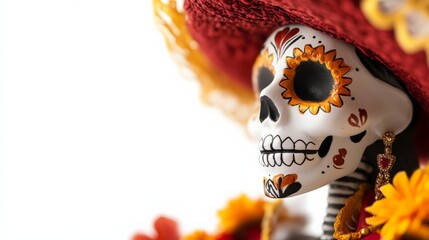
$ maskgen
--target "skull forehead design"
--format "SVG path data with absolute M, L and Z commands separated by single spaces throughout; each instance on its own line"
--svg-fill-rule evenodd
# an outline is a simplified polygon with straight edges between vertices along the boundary
M 325 34 L 304 26 L 294 24 L 279 28 L 269 37 L 254 64 L 252 79 L 255 91 L 260 101 L 259 115 L 250 122 L 250 130 L 258 137 L 260 151 L 259 162 L 263 170 L 265 195 L 276 198 L 297 195 L 318 188 L 353 172 L 357 167 L 366 148 L 388 131 L 398 133 L 405 129 L 411 121 L 412 111 L 411 101 L 403 91 L 373 76 L 359 59 L 354 46 L 333 38 Z

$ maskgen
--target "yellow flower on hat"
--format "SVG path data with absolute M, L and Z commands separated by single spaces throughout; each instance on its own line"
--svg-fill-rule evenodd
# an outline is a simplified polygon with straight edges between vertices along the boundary
M 417 169 L 409 179 L 405 172 L 400 172 L 393 178 L 393 184 L 387 184 L 380 188 L 385 198 L 377 201 L 371 206 L 365 209 L 375 216 L 366 219 L 367 223 L 374 226 L 382 226 L 380 233 L 383 239 L 397 239 L 403 235 L 407 235 L 423 239 L 429 239 L 429 171 L 426 169 Z
M 393 29 L 398 43 L 405 52 L 410 53 L 414 53 L 421 50 L 426 51 L 427 56 L 429 57 L 429 30 L 428 26 L 429 20 L 429 5 L 428 1 L 412 0 L 395 1 L 383 0 L 363 0 L 361 3 L 361 7 L 363 12 L 371 24 L 380 29 L 387 30 Z

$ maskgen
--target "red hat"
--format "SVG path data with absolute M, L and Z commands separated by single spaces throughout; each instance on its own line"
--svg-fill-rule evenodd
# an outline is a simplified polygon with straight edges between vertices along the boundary
M 317 1 L 305 0 L 296 1 L 292 0 L 261 0 L 257 1 L 245 0 L 185 0 L 184 7 L 184 14 L 186 21 L 186 25 L 192 39 L 196 41 L 201 52 L 207 59 L 211 71 L 216 71 L 228 78 L 227 83 L 249 92 L 252 92 L 251 73 L 252 66 L 266 38 L 277 28 L 286 24 L 297 23 L 306 25 L 349 43 L 353 44 L 369 57 L 378 60 L 389 68 L 404 84 L 409 93 L 417 102 L 421 120 L 429 113 L 429 66 L 426 54 L 429 54 L 429 20 L 428 7 L 415 1 L 400 1 L 368 0 L 357 1 L 345 0 L 321 0 Z M 429 129 L 427 120 L 422 120 L 423 124 L 419 141 L 422 146 L 429 144 Z
M 187 23 L 190 33 L 198 43 L 201 49 L 218 69 L 228 74 L 245 86 L 251 88 L 251 69 L 254 61 L 267 37 L 278 27 L 292 23 L 299 23 L 314 28 L 350 43 L 362 50 L 369 57 L 378 59 L 394 72 L 405 84 L 408 90 L 425 110 L 429 111 L 429 70 L 425 52 L 421 51 L 411 54 L 404 52 L 398 44 L 392 31 L 385 31 L 375 28 L 367 19 L 361 9 L 359 1 L 341 1 L 325 0 L 313 1 L 309 0 L 291 1 L 277 1 L 263 0 L 259 1 L 239 0 L 222 0 L 218 1 L 204 0 L 185 1 L 185 9 L 188 19 Z

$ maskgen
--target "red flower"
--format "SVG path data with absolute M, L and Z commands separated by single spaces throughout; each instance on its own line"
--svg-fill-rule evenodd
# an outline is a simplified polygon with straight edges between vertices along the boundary
M 156 219 L 154 223 L 154 227 L 156 232 L 156 236 L 155 237 L 151 237 L 145 234 L 141 233 L 136 234 L 132 239 L 133 240 L 179 240 L 180 236 L 177 224 L 174 220 L 164 217 L 161 216 Z

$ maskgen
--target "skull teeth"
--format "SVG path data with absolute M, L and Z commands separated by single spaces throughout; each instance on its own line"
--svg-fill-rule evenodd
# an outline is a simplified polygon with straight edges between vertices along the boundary
M 270 135 L 266 137 L 263 142 L 263 149 L 268 150 L 268 149 L 272 149 L 273 136 L 271 135 Z
M 282 144 L 282 148 L 280 149 L 294 149 L 294 143 L 289 137 L 285 139 Z M 263 141 L 263 139 L 260 140 Z
M 278 136 L 274 137 L 272 144 L 272 148 L 277 149 L 281 149 L 282 143 L 281 138 L 277 135 Z
M 261 152 L 259 159 L 260 164 L 265 167 L 273 167 L 285 165 L 289 167 L 293 164 L 302 165 L 307 160 L 313 160 L 313 158 L 309 158 L 308 155 L 315 154 L 319 150 L 309 149 L 308 148 L 309 145 L 316 145 L 311 141 L 307 143 L 300 139 L 294 141 L 289 137 L 283 140 L 281 138 L 279 135 L 273 136 L 274 135 L 269 135 L 264 138 L 261 138 L 258 145 Z
M 274 158 L 276 165 L 281 165 L 282 163 L 282 154 L 280 153 L 277 153 L 273 154 L 270 155 L 274 155 Z
M 295 143 L 295 149 L 303 150 L 306 149 L 306 144 L 301 140 L 297 140 Z
M 305 154 L 294 154 L 294 160 L 296 164 L 301 165 L 303 164 L 306 158 Z
M 287 166 L 291 166 L 293 162 L 295 157 L 294 158 L 294 154 L 290 153 L 283 153 L 282 155 L 283 159 L 283 163 Z
M 301 165 L 307 160 L 312 160 L 307 157 L 306 154 L 299 153 L 293 154 L 295 153 L 272 153 L 268 154 L 261 154 L 259 157 L 259 164 L 265 167 L 274 167 L 278 166 L 279 167 L 283 165 L 290 167 L 292 164 Z
M 314 149 L 308 149 L 309 145 L 315 145 L 314 143 L 310 141 L 307 143 L 301 139 L 296 140 L 298 141 L 293 141 L 290 137 L 286 137 L 283 141 L 279 135 L 274 136 L 272 135 L 268 135 L 264 138 L 261 138 L 259 142 L 259 149 L 261 152 L 270 151 L 292 152 L 295 153 L 307 153 L 312 154 L 318 151 Z

